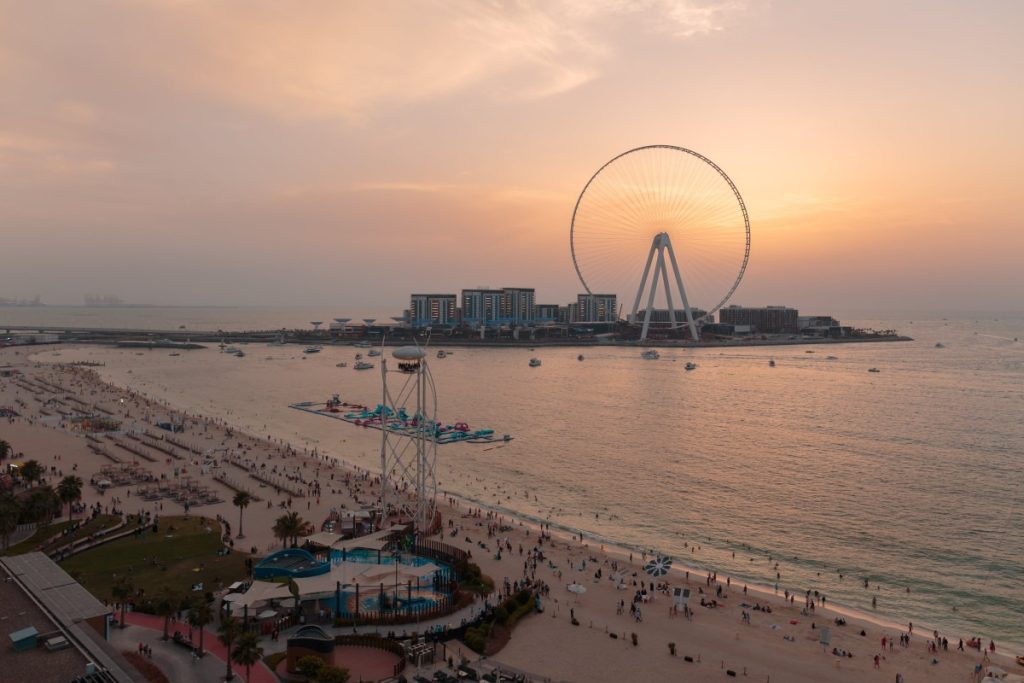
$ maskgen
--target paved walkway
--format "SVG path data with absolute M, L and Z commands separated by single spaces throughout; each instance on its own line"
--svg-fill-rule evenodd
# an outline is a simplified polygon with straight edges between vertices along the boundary
M 156 641 L 158 645 L 144 639 L 142 642 L 152 643 L 154 659 L 172 681 L 193 680 L 204 683 L 222 679 L 226 668 L 227 648 L 218 640 L 215 632 L 205 629 L 204 648 L 207 654 L 200 663 L 196 664 L 196 668 L 205 667 L 216 658 L 216 673 L 212 678 L 204 672 L 204 676 L 189 679 L 179 678 L 177 674 L 192 665 L 190 656 L 186 649 L 169 641 L 162 641 L 163 617 L 136 612 L 128 612 L 125 619 L 127 624 L 156 632 Z M 277 677 L 261 662 L 252 667 L 250 683 L 278 683 Z M 157 660 L 158 649 L 185 666 L 174 664 L 171 669 L 165 669 L 162 663 Z M 232 666 L 239 678 L 244 677 L 244 668 L 234 664 Z M 179 623 L 176 629 L 187 633 L 188 627 Z M 198 642 L 198 631 L 194 629 L 194 642 Z M 173 623 L 168 631 L 171 635 L 175 630 Z

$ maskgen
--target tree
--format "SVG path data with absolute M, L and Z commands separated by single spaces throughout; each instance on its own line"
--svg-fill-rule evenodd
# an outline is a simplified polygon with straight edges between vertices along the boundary
M 28 497 L 25 506 L 28 518 L 45 527 L 50 524 L 55 516 L 60 513 L 62 505 L 57 493 L 48 485 L 42 485 L 31 492 Z
M 68 506 L 69 524 L 72 520 L 72 507 L 74 503 L 80 500 L 82 492 L 83 482 L 80 477 L 74 475 L 70 475 L 64 477 L 58 485 L 57 490 L 57 494 L 61 502 Z
M 20 506 L 11 494 L 3 494 L 0 498 L 0 537 L 2 537 L 2 549 L 6 551 L 9 543 L 10 535 L 17 529 Z
M 241 635 L 241 626 L 236 618 L 228 616 L 223 619 L 218 628 L 218 640 L 226 647 L 229 654 L 236 639 Z M 228 681 L 232 680 L 233 674 L 231 666 L 232 659 L 230 656 L 226 658 L 226 673 L 225 680 Z
M 4 440 L 0 440 L 0 462 L 1 462 L 10 456 L 13 451 L 13 449 L 10 444 L 10 443 Z
M 300 536 L 307 536 L 313 532 L 313 527 L 311 523 L 305 520 L 296 512 L 290 512 L 283 515 L 276 520 L 273 529 L 274 536 L 283 541 L 283 547 L 287 547 L 287 544 L 290 538 L 293 546 L 297 544 L 297 538 Z
M 321 658 L 313 655 L 307 655 L 300 658 L 296 663 L 296 671 L 300 674 L 311 680 L 315 680 L 321 670 L 325 668 L 326 664 Z
M 244 491 L 240 491 L 233 497 L 233 505 L 239 508 L 239 528 L 236 538 L 240 539 L 244 538 L 243 529 L 243 510 L 252 502 L 252 498 L 250 494 Z
M 188 622 L 190 626 L 199 629 L 199 642 L 198 653 L 201 657 L 204 653 L 204 642 L 205 626 L 213 621 L 213 610 L 204 595 L 198 595 L 194 599 L 190 607 Z
M 30 488 L 34 482 L 38 482 L 42 477 L 45 471 L 38 461 L 31 459 L 24 463 L 21 468 L 20 475 L 28 483 Z
M 133 587 L 130 580 L 124 576 L 120 576 L 112 587 L 112 597 L 115 602 L 119 602 L 121 606 L 120 625 L 121 629 L 125 627 L 125 611 L 127 599 L 133 594 Z
M 347 683 L 350 676 L 348 669 L 330 665 L 322 668 L 316 678 L 317 683 Z
M 163 636 L 163 640 L 168 640 L 168 633 L 170 617 L 179 610 L 180 599 L 174 590 L 166 584 L 161 590 L 155 606 L 156 615 L 164 617 Z
M 246 673 L 245 679 L 247 683 L 250 681 L 251 666 L 259 662 L 263 654 L 263 650 L 259 645 L 257 634 L 250 632 L 245 632 L 238 637 L 234 647 L 231 651 L 231 658 L 236 663 L 245 667 Z

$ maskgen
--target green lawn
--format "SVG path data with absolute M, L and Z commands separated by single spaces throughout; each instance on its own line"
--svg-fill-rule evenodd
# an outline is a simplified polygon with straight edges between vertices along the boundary
M 101 514 L 87 522 L 66 536 L 60 536 L 58 540 L 46 549 L 47 552 L 61 547 L 92 533 L 115 526 L 120 523 L 121 517 L 115 515 Z M 39 529 L 29 538 L 9 548 L 5 554 L 10 555 L 18 555 L 36 550 L 41 544 L 58 536 L 70 524 L 65 520 L 60 522 L 52 523 L 48 527 Z M 125 529 L 135 525 L 130 523 Z
M 120 576 L 129 576 L 135 589 L 144 589 L 144 596 L 156 596 L 164 586 L 168 586 L 181 596 L 193 595 L 192 584 L 204 583 L 204 591 L 213 591 L 246 577 L 245 555 L 234 551 L 221 557 L 216 554 L 224 547 L 220 540 L 220 526 L 213 520 L 193 516 L 188 519 L 181 517 L 161 517 L 157 534 L 148 526 L 143 535 L 133 535 L 78 554 L 64 561 L 61 566 L 99 599 L 111 599 L 111 588 Z

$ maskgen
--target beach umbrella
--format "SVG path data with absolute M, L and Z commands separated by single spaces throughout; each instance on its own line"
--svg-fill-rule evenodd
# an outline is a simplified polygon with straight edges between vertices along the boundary
M 567 590 L 574 593 L 578 595 L 582 594 L 586 592 L 586 587 L 580 584 L 572 583 L 567 586 Z
M 644 571 L 648 574 L 655 577 L 663 576 L 668 573 L 672 565 L 672 561 L 671 558 L 659 556 L 645 564 Z

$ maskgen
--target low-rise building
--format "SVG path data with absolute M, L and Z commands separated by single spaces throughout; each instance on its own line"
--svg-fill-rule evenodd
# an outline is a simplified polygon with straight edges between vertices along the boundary
M 719 323 L 737 325 L 749 325 L 757 334 L 782 334 L 787 333 L 794 334 L 798 332 L 798 310 L 784 306 L 748 307 L 732 305 L 719 310 Z

